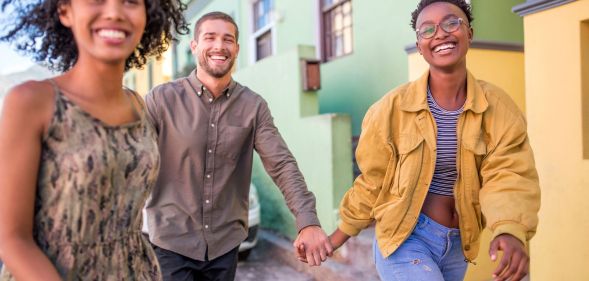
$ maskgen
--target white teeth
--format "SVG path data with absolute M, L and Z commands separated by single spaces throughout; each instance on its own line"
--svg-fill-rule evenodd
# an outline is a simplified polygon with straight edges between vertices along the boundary
M 225 56 L 211 56 L 211 59 L 218 60 L 225 60 L 228 58 Z
M 98 35 L 101 37 L 111 39 L 123 39 L 125 38 L 125 34 L 123 31 L 107 29 L 102 29 L 98 31 Z
M 454 43 L 446 43 L 441 45 L 440 45 L 434 48 L 434 52 L 439 52 L 443 50 L 450 49 L 451 49 L 455 48 L 456 44 Z

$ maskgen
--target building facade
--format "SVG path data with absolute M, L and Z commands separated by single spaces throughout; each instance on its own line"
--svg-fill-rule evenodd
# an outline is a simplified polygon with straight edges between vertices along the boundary
M 514 11 L 523 17 L 525 32 L 525 70 L 526 106 L 530 139 L 534 149 L 542 191 L 541 209 L 539 214 L 540 224 L 536 235 L 531 244 L 531 279 L 535 281 L 542 280 L 589 280 L 589 238 L 589 213 L 585 196 L 589 196 L 589 0 L 529 0 L 515 7 Z
M 186 13 L 192 25 L 203 14 L 212 11 L 222 11 L 231 15 L 240 27 L 240 53 L 235 67 L 234 78 L 260 94 L 268 101 L 277 125 L 297 159 L 311 190 L 316 194 L 319 217 L 327 232 L 334 230 L 337 224 L 337 208 L 342 197 L 353 181 L 353 148 L 361 129 L 361 123 L 367 109 L 391 89 L 417 77 L 427 70 L 427 65 L 414 49 L 416 37 L 409 24 L 418 0 L 397 1 L 383 0 L 362 1 L 358 0 L 192 0 Z M 473 14 L 474 42 L 467 59 L 469 69 L 480 79 L 487 80 L 506 89 L 523 111 L 527 110 L 524 82 L 523 19 L 510 10 L 523 0 L 472 0 Z M 253 181 L 259 187 L 262 207 L 262 226 L 274 229 L 292 238 L 296 235 L 292 216 L 284 204 L 280 193 L 265 173 L 259 159 L 255 159 Z M 187 75 L 196 65 L 188 45 L 194 34 L 190 34 L 172 46 L 167 64 L 172 74 L 165 79 L 171 79 Z M 466 280 L 490 280 L 493 267 L 487 255 L 489 233 L 484 236 L 477 265 L 469 268 Z M 133 73 L 135 89 L 149 89 L 149 85 L 145 86 L 149 75 Z M 316 80 L 319 73 L 320 82 L 309 87 L 306 82 Z M 160 77 L 154 77 L 151 82 L 166 80 Z

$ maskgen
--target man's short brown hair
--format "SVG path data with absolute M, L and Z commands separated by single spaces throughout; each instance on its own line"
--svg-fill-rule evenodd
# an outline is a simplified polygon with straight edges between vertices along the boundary
M 233 18 L 229 15 L 225 13 L 219 11 L 215 11 L 206 14 L 199 18 L 195 24 L 195 26 L 194 39 L 197 40 L 200 33 L 200 28 L 203 22 L 210 20 L 222 20 L 226 22 L 231 23 L 235 28 L 235 39 L 238 40 L 239 35 L 239 31 L 238 27 Z

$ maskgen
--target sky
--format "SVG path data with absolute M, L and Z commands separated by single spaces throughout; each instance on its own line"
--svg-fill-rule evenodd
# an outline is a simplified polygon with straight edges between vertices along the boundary
M 8 74 L 9 73 L 21 71 L 31 66 L 33 63 L 31 59 L 17 54 L 11 46 L 5 43 L 0 43 L 0 75 Z
M 32 60 L 16 53 L 13 47 L 6 43 L 0 41 L 0 75 L 15 72 L 21 71 L 29 67 L 33 64 Z M 0 8 L 0 22 L 4 25 L 6 20 L 11 20 L 10 16 L 12 11 L 10 4 L 3 12 Z

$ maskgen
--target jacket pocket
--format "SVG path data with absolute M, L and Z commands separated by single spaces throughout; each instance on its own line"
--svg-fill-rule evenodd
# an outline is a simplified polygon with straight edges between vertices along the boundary
M 486 155 L 487 151 L 486 143 L 484 140 L 482 134 L 481 136 L 477 136 L 465 138 L 463 140 L 463 145 L 465 149 L 471 152 L 474 156 L 477 170 L 480 170 L 480 168 L 482 161 Z
M 423 144 L 424 140 L 421 135 L 401 135 L 399 139 L 398 148 L 398 154 L 396 167 L 392 185 L 390 192 L 394 195 L 400 197 L 404 196 L 407 190 L 413 188 L 416 184 L 420 175 L 423 163 Z
M 388 189 L 392 186 L 392 182 L 394 178 L 396 172 L 398 155 L 397 154 L 396 150 L 393 144 L 389 142 L 388 144 L 391 148 L 392 152 L 389 158 L 386 169 L 382 184 L 382 190 L 384 191 Z
M 472 197 L 473 207 L 480 209 L 479 202 L 479 193 L 481 186 L 481 181 L 480 174 L 482 162 L 486 156 L 487 152 L 487 147 L 482 135 L 480 136 L 470 137 L 463 139 L 463 145 L 466 153 L 462 153 L 463 173 L 465 176 L 466 184 L 470 189 L 470 193 Z M 480 225 L 480 218 L 479 223 Z

